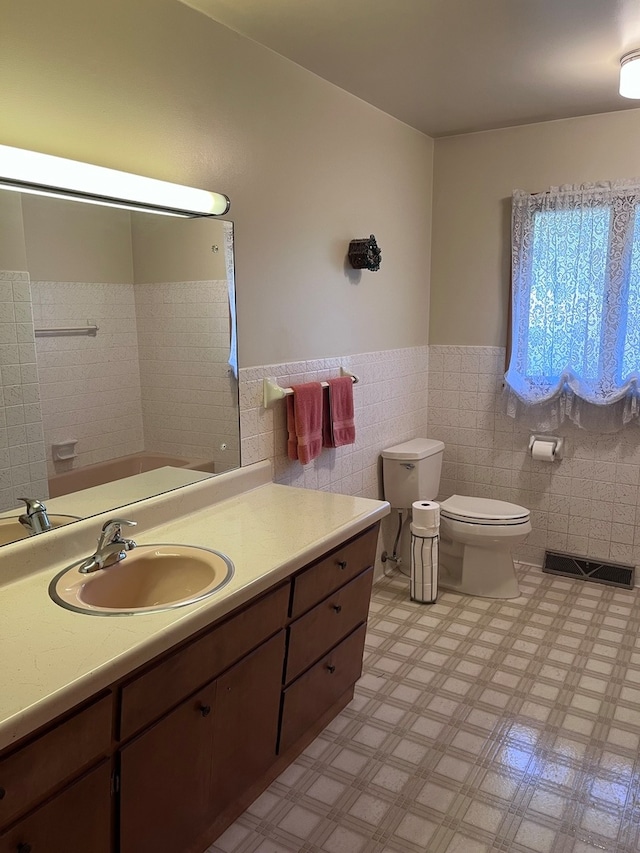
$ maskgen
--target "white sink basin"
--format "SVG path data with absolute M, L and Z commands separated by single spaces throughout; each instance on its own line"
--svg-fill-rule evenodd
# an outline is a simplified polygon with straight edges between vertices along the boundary
M 0 546 L 16 541 L 28 538 L 32 535 L 19 521 L 18 516 L 12 517 L 0 518 Z M 78 516 L 50 514 L 48 517 L 53 528 L 61 527 L 74 521 L 81 520 Z
M 87 574 L 79 573 L 80 561 L 60 572 L 49 585 L 49 594 L 56 603 L 70 610 L 95 615 L 129 615 L 167 610 L 197 602 L 215 593 L 228 583 L 234 572 L 233 564 L 224 554 L 196 546 L 161 544 L 157 545 L 139 545 L 117 564 Z

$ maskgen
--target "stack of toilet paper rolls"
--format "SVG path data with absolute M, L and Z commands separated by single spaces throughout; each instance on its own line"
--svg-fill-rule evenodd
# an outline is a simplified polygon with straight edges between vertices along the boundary
M 438 551 L 440 508 L 439 504 L 433 501 L 417 501 L 412 504 L 411 541 L 411 558 L 410 595 L 411 599 L 423 603 L 433 603 L 437 600 L 438 582 Z

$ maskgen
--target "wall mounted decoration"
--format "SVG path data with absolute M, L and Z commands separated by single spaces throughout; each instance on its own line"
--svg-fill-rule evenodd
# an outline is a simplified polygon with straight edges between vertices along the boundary
M 350 242 L 349 246 L 348 257 L 352 267 L 355 269 L 366 269 L 373 272 L 380 270 L 381 260 L 381 250 L 377 244 L 375 236 L 372 234 L 369 238 L 355 239 Z

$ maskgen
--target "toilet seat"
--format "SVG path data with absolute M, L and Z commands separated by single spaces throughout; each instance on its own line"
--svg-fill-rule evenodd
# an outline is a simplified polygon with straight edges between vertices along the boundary
M 528 523 L 530 519 L 530 511 L 521 506 L 504 501 L 489 499 L 455 495 L 440 503 L 440 513 L 443 518 L 470 524 L 492 526 L 498 525 L 505 526 L 514 526 Z

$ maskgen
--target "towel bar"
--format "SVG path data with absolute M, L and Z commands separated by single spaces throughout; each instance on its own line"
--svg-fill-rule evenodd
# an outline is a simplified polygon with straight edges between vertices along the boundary
M 96 324 L 78 327 L 61 327 L 39 328 L 34 328 L 35 337 L 47 337 L 77 335 L 96 336 L 99 328 Z
M 270 408 L 276 401 L 293 394 L 293 389 L 289 387 L 283 387 L 277 384 L 275 378 L 265 378 L 263 381 L 263 402 L 264 408 Z M 359 378 L 355 375 L 341 367 L 340 372 L 340 376 L 349 376 L 352 380 L 353 384 L 359 383 Z M 321 387 L 328 387 L 328 382 L 321 382 Z

